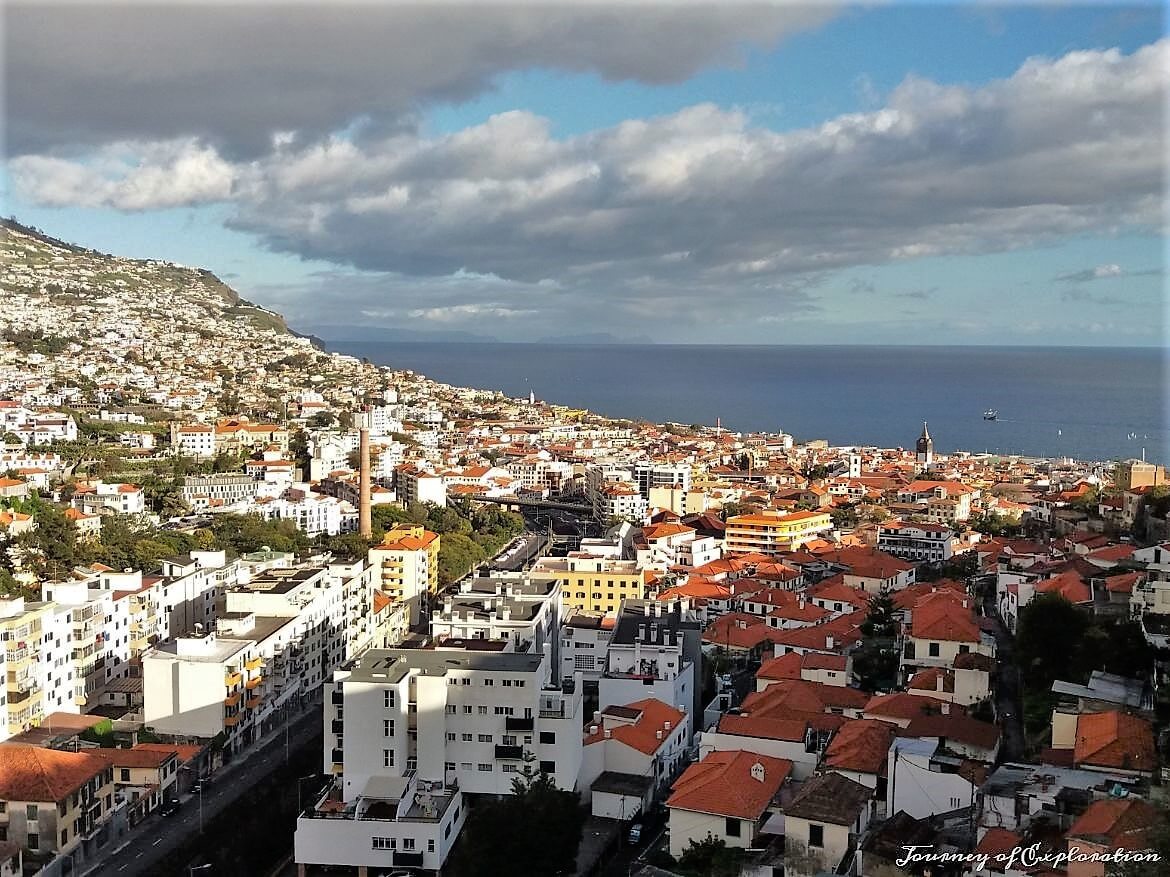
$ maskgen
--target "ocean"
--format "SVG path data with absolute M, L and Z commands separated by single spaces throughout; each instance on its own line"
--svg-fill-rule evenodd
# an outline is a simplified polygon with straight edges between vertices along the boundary
M 1092 460 L 1124 459 L 1145 454 L 1154 463 L 1170 460 L 1165 350 L 1114 348 L 594 345 L 398 342 L 390 343 L 328 341 L 329 347 L 379 364 L 414 371 L 448 384 L 503 391 L 510 396 L 527 397 L 531 390 L 541 400 L 590 410 L 610 417 L 722 425 L 736 431 L 785 431 L 800 441 L 822 438 L 835 445 L 852 444 L 911 448 L 926 420 L 938 452 L 959 450 Z M 997 409 L 998 421 L 983 420 L 984 410 Z

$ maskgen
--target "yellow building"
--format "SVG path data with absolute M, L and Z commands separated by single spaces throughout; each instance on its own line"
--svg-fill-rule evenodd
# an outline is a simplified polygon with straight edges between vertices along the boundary
M 822 511 L 805 511 L 788 514 L 778 511 L 766 510 L 760 513 L 735 516 L 727 519 L 724 537 L 724 553 L 757 553 L 772 555 L 794 550 L 815 539 L 822 533 L 833 529 L 829 513 Z
M 6 840 L 23 847 L 26 856 L 52 858 L 53 854 L 67 854 L 76 847 L 81 839 L 91 835 L 112 816 L 114 801 L 113 769 L 105 759 L 85 753 L 67 752 L 28 745 L 5 743 L 0 745 L 0 800 L 4 805 L 0 813 L 0 825 L 4 825 Z
M 8 727 L 5 737 L 15 735 L 39 724 L 45 715 L 43 687 L 40 678 L 40 644 L 43 638 L 43 623 L 49 612 L 49 604 L 38 604 L 27 610 L 24 599 L 0 600 L 0 641 L 5 652 L 4 662 L 6 691 L 7 715 L 3 717 Z
M 531 578 L 538 580 L 559 580 L 562 584 L 562 594 L 566 613 L 578 610 L 606 613 L 617 613 L 624 599 L 645 599 L 648 585 L 656 580 L 662 570 L 652 567 L 641 567 L 635 562 L 590 555 L 581 554 L 565 557 L 548 557 L 540 559 L 531 570 Z
M 379 570 L 379 588 L 394 600 L 410 600 L 423 593 L 435 594 L 438 590 L 438 564 L 441 541 L 440 536 L 418 525 L 397 525 L 386 533 L 382 543 L 370 549 L 368 557 L 370 564 Z
M 1160 486 L 1167 483 L 1164 466 L 1148 463 L 1142 460 L 1132 459 L 1118 464 L 1115 474 L 1115 481 L 1118 487 L 1123 490 L 1130 490 L 1140 487 Z

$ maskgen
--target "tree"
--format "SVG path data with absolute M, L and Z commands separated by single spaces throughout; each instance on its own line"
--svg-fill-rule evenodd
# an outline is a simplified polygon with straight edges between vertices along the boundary
M 1017 629 L 1016 658 L 1030 689 L 1037 691 L 1050 691 L 1054 680 L 1071 678 L 1078 670 L 1080 644 L 1089 625 L 1088 615 L 1059 594 L 1042 594 L 1035 597 L 1020 611 Z
M 234 414 L 239 412 L 241 401 L 239 394 L 233 389 L 226 389 L 217 399 L 216 407 L 221 414 Z
M 328 428 L 336 421 L 336 417 L 330 411 L 323 411 L 313 415 L 308 419 L 307 423 L 310 427 L 321 428 Z M 350 418 L 352 422 L 352 414 Z
M 701 841 L 691 841 L 678 860 L 677 869 L 683 874 L 695 877 L 738 877 L 744 856 L 743 849 L 728 847 L 725 840 L 709 836 Z
M 546 877 L 573 872 L 586 816 L 575 793 L 559 789 L 552 776 L 535 768 L 532 754 L 525 751 L 522 766 L 512 784 L 512 795 L 498 800 L 481 801 L 469 814 L 463 832 L 444 871 L 454 877 L 510 877 L 518 872 L 518 863 L 522 863 L 522 873 L 536 877 Z

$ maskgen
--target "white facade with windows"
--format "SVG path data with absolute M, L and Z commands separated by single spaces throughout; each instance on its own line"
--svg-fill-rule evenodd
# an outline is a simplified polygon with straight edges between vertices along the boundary
M 421 779 L 478 794 L 510 794 L 513 781 L 529 754 L 534 767 L 551 776 L 560 788 L 571 790 L 576 786 L 582 755 L 582 700 L 580 679 L 569 685 L 553 684 L 552 662 L 547 653 L 450 649 L 429 650 L 370 650 L 352 668 L 337 671 L 328 689 L 324 720 L 325 772 L 338 775 L 340 797 L 348 803 L 356 799 L 374 776 L 402 776 L 414 770 Z

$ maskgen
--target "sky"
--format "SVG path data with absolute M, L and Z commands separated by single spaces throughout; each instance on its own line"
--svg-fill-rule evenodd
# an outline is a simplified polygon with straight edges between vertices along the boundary
M 371 3 L 91 3 L 8 3 L 4 15 L 4 159 L 0 169 L 2 211 L 55 236 L 108 252 L 210 268 L 250 300 L 282 312 L 296 329 L 341 339 L 349 326 L 421 333 L 468 333 L 512 342 L 599 333 L 671 343 L 1165 346 L 1166 92 L 1170 47 L 1162 5 L 1009 4 L 566 3 L 376 5 Z

